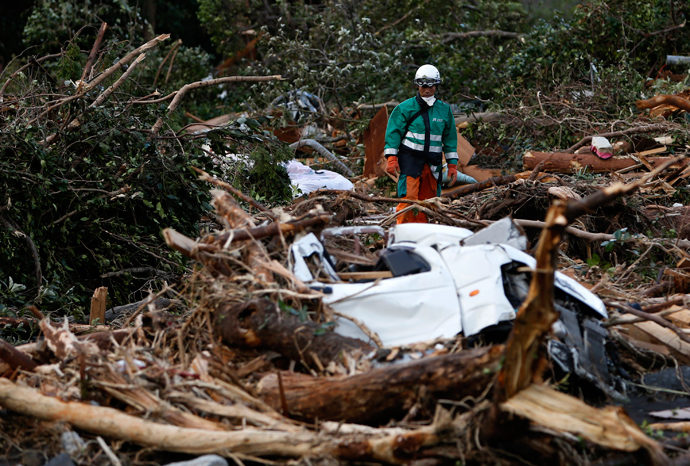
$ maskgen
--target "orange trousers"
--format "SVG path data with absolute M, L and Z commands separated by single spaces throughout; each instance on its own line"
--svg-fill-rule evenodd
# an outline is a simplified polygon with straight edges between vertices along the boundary
M 422 173 L 420 177 L 416 178 L 406 175 L 400 175 L 398 182 L 398 196 L 403 199 L 416 200 L 423 200 L 435 197 L 439 195 L 439 186 L 436 178 L 428 165 L 424 165 Z M 416 209 L 412 209 L 397 217 L 397 224 L 408 223 L 428 223 L 427 215 L 421 212 Z M 410 205 L 409 203 L 399 203 L 396 209 L 396 213 Z

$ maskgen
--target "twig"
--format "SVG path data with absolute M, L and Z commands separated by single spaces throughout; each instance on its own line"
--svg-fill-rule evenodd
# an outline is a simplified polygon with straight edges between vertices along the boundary
M 86 79 L 91 75 L 92 68 L 96 61 L 100 47 L 106 31 L 108 27 L 107 23 L 103 22 L 100 28 L 96 39 L 94 43 L 90 53 L 79 83 L 77 89 L 77 93 L 81 92 L 81 88 Z
M 681 329 L 669 321 L 655 314 L 651 314 L 634 308 L 628 305 L 616 302 L 606 301 L 606 305 L 612 307 L 622 310 L 626 312 L 656 323 L 671 330 L 678 335 L 680 339 L 687 343 L 690 343 L 690 337 Z
M 99 276 L 102 278 L 110 278 L 119 276 L 124 275 L 128 273 L 136 273 L 151 272 L 155 274 L 155 275 L 159 275 L 163 276 L 165 275 L 169 275 L 169 273 L 162 270 L 156 269 L 153 267 L 136 267 L 132 268 L 129 268 L 113 272 L 106 273 Z
M 275 214 L 260 203 L 251 197 L 246 195 L 228 183 L 211 176 L 203 170 L 193 166 L 192 169 L 198 173 L 200 180 L 209 182 L 226 190 L 238 197 L 259 210 L 260 211 L 266 213 L 270 218 L 274 220 L 277 218 Z
M 123 74 L 92 103 L 88 108 L 94 108 L 99 106 L 128 78 L 138 64 L 146 58 L 146 54 L 142 53 L 134 61 Z
M 385 26 L 379 30 L 374 34 L 377 36 L 383 32 L 388 29 L 396 26 L 412 15 L 416 11 L 421 7 L 427 4 L 431 0 L 424 0 L 423 2 L 418 4 L 400 18 L 392 23 Z
M 160 73 L 164 65 L 172 53 L 179 48 L 179 47 L 182 43 L 182 39 L 178 39 L 171 47 L 169 51 L 166 55 L 165 57 L 160 64 L 157 71 L 156 75 L 154 79 L 153 86 L 155 87 L 157 83 Z
M 119 69 L 146 51 L 156 46 L 161 42 L 169 38 L 171 34 L 162 34 L 132 51 L 93 80 L 85 87 L 85 91 L 88 91 L 98 85 Z
M 83 85 L 81 91 L 69 97 L 61 99 L 48 107 L 37 117 L 27 123 L 29 125 L 36 121 L 56 108 L 76 99 L 83 97 L 85 93 L 97 86 L 115 72 L 144 52 L 154 47 L 160 42 L 169 38 L 170 34 L 165 34 L 157 37 L 139 47 L 131 52 L 121 59 L 115 64 L 110 67 L 89 83 Z M 1 97 L 2 90 L 0 90 Z
M 360 320 L 352 316 L 334 310 L 333 313 L 337 316 L 351 321 L 368 337 L 375 343 L 378 348 L 382 348 L 385 346 L 382 342 L 377 334 L 371 330 Z
M 345 165 L 333 154 L 327 149 L 317 141 L 314 139 L 302 139 L 292 144 L 291 143 L 289 147 L 296 150 L 306 145 L 313 148 L 320 154 L 332 161 L 335 165 L 349 177 L 354 177 L 354 172 Z
M 144 60 L 146 54 L 141 54 L 117 80 L 108 88 L 88 107 L 77 117 L 72 120 L 67 126 L 67 131 L 73 131 L 79 127 L 81 123 L 80 123 L 79 119 L 83 117 L 86 113 L 102 104 L 129 76 L 140 62 Z M 52 144 L 58 137 L 60 133 L 53 133 L 40 143 L 45 146 Z
M 220 78 L 203 81 L 198 81 L 193 83 L 187 84 L 177 91 L 173 100 L 167 108 L 168 114 L 172 113 L 178 106 L 183 98 L 190 90 L 208 87 L 226 83 L 243 82 L 265 82 L 279 80 L 285 80 L 279 75 L 275 75 L 271 76 L 236 76 Z M 161 117 L 154 125 L 151 130 L 153 134 L 158 134 L 163 125 L 163 119 Z
M 538 178 L 539 174 L 546 162 L 547 161 L 543 160 L 537 164 L 530 174 L 527 180 L 528 181 L 533 182 Z
M 393 107 L 395 107 L 401 103 L 395 100 L 392 100 L 384 103 L 374 104 L 359 104 L 357 107 L 358 110 L 377 110 L 383 107 L 395 108 Z
M 100 446 L 108 457 L 114 466 L 122 466 L 122 464 L 118 458 L 106 443 L 102 437 L 97 436 L 97 441 Z
M 620 282 L 632 272 L 637 264 L 641 262 L 651 251 L 656 244 L 652 243 L 643 254 L 628 267 L 626 268 L 625 272 L 618 277 L 614 282 L 615 285 Z
M 56 54 L 49 55 L 30 61 L 25 65 L 21 67 L 11 74 L 0 89 L 0 102 L 2 102 L 4 93 L 6 89 L 10 83 L 16 76 L 20 74 L 26 69 L 36 64 L 51 58 L 62 57 L 64 54 L 64 52 Z
M 165 82 L 167 85 L 171 73 L 174 62 L 175 59 L 181 47 L 177 47 L 174 52 L 169 64 L 168 70 L 166 74 Z M 180 38 L 179 42 L 181 45 L 182 41 Z
M 155 294 L 150 294 L 148 298 L 142 302 L 138 307 L 127 319 L 122 326 L 122 328 L 126 328 L 142 310 L 147 308 L 149 304 L 153 303 L 157 299 L 172 289 L 171 287 L 166 286 Z
M 493 187 L 509 184 L 513 182 L 517 179 L 514 175 L 509 175 L 505 176 L 501 176 L 493 177 L 481 182 L 469 184 L 458 188 L 454 190 L 440 195 L 443 197 L 461 197 L 479 191 Z
M 615 237 L 612 234 L 588 232 L 568 225 L 565 230 L 566 233 L 585 239 L 590 242 L 609 241 Z M 533 228 L 544 228 L 548 225 L 542 221 L 522 219 L 513 219 L 515 223 L 522 227 Z

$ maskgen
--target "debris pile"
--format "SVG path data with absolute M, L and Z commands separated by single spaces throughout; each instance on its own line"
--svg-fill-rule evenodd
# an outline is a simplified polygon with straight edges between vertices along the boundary
M 395 219 L 389 207 L 400 200 L 369 195 L 361 183 L 352 191 L 320 191 L 284 210 L 269 209 L 201 171 L 201 179 L 223 188 L 212 191 L 219 227 L 197 240 L 168 229 L 163 232 L 169 245 L 194 260 L 199 266 L 173 300 L 163 299 L 173 291 L 165 289 L 117 317 L 121 328 L 84 333 L 89 326 L 52 322 L 34 308 L 43 338 L 16 348 L 0 340 L 0 404 L 3 408 L 2 431 L 16 434 L 7 456 L 18 462 L 30 431 L 20 431 L 19 423 L 51 421 L 44 433 L 44 450 L 54 456 L 67 449 L 66 438 L 96 437 L 69 453 L 79 463 L 111 461 L 112 456 L 136 463 L 153 459 L 155 450 L 191 455 L 219 454 L 237 462 L 329 459 L 386 463 L 463 461 L 468 463 L 513 462 L 516 455 L 528 461 L 582 462 L 591 455 L 621 459 L 642 449 L 653 464 L 666 464 L 669 454 L 618 407 L 596 408 L 551 386 L 560 382 L 552 375 L 561 362 L 547 347 L 559 338 L 552 325 L 567 311 L 553 300 L 560 280 L 553 275 L 558 261 L 565 262 L 566 273 L 586 283 L 596 282 L 591 290 L 607 300 L 610 317 L 599 331 L 584 323 L 583 334 L 606 335 L 606 346 L 616 346 L 619 385 L 601 384 L 601 371 L 574 371 L 562 390 L 576 393 L 584 387 L 595 387 L 598 405 L 621 401 L 641 374 L 660 364 L 688 359 L 686 284 L 675 271 L 667 276 L 669 287 L 681 293 L 670 300 L 646 297 L 647 290 L 626 290 L 637 264 L 609 264 L 615 270 L 585 277 L 578 275 L 580 259 L 570 259 L 567 252 L 589 250 L 592 241 L 635 242 L 651 253 L 658 248 L 684 258 L 688 240 L 660 241 L 635 232 L 627 235 L 591 232 L 588 227 L 624 220 L 599 217 L 608 202 L 646 187 L 680 159 L 672 159 L 634 183 L 611 185 L 598 190 L 590 186 L 564 186 L 560 178 L 515 179 L 484 193 L 480 190 L 450 191 L 442 198 L 414 203 L 449 231 L 429 249 L 442 250 L 441 243 L 458 243 L 458 233 L 470 247 L 472 232 L 457 227 L 480 229 L 511 210 L 514 224 L 541 233 L 534 264 L 525 259 L 517 271 L 533 278 L 509 322 L 510 337 L 498 342 L 462 333 L 424 341 L 386 346 L 368 324 L 367 314 L 353 315 L 339 309 L 336 289 L 359 287 L 354 296 L 389 287 L 389 303 L 406 290 L 391 286 L 401 277 L 423 282 L 424 267 L 402 273 L 394 267 L 385 226 Z M 583 367 L 597 357 L 588 343 L 573 353 Z M 345 320 L 362 338 L 352 338 L 334 330 Z M 375 270 L 388 253 L 388 270 Z M 408 319 L 408 315 L 390 316 L 391 324 Z M 347 223 L 352 227 L 334 231 L 330 227 Z M 534 233 L 521 240 L 536 245 Z M 176 303 L 178 311 L 156 307 Z M 422 304 L 437 297 L 420 295 Z M 247 202 L 252 216 L 236 200 Z M 479 247 L 491 247 L 480 235 Z M 397 240 L 405 242 L 402 229 Z

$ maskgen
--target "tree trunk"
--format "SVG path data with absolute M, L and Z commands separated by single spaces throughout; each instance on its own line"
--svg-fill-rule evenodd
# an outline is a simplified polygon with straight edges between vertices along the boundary
M 566 173 L 573 173 L 586 168 L 590 172 L 598 173 L 615 171 L 639 165 L 639 161 L 631 157 L 621 156 L 616 156 L 604 160 L 593 154 L 555 153 L 533 152 L 527 152 L 523 157 L 523 162 L 525 170 L 533 170 L 540 162 L 545 161 L 543 171 Z M 663 163 L 672 159 L 672 157 L 651 157 L 646 160 L 654 167 L 658 167 Z M 687 164 L 687 161 L 680 161 L 676 166 L 683 166 Z M 646 170 L 642 165 L 641 170 Z
M 494 346 L 467 350 L 454 354 L 439 356 L 373 369 L 358 375 L 347 377 L 317 378 L 302 374 L 282 372 L 279 379 L 278 374 L 270 374 L 261 380 L 258 387 L 259 394 L 268 404 L 281 411 L 286 407 L 289 415 L 310 420 L 314 419 L 361 423 L 379 420 L 386 421 L 392 417 L 402 418 L 424 393 L 433 405 L 437 399 L 458 400 L 468 396 L 479 396 L 487 387 L 499 367 L 503 346 Z M 281 378 L 284 399 L 281 397 Z
M 217 325 L 224 341 L 229 345 L 244 347 L 270 349 L 312 368 L 319 369 L 328 365 L 331 361 L 342 362 L 344 353 L 359 350 L 366 355 L 375 349 L 361 340 L 345 337 L 329 331 L 323 333 L 320 325 L 308 320 L 302 321 L 296 316 L 281 312 L 274 302 L 264 299 L 256 299 L 237 305 L 223 307 L 217 311 Z

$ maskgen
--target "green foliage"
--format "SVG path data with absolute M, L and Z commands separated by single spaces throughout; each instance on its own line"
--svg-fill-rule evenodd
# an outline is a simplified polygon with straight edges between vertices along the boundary
M 588 265 L 588 266 L 592 267 L 597 266 L 604 270 L 608 270 L 611 268 L 611 264 L 608 262 L 602 261 L 602 260 L 598 254 L 594 253 L 591 258 L 586 261 Z
M 611 252 L 616 245 L 629 240 L 634 236 L 627 232 L 628 228 L 624 228 L 618 230 L 613 233 L 612 239 L 602 242 L 600 246 L 604 247 L 606 252 Z
M 229 150 L 251 155 L 253 166 L 229 172 L 237 187 L 248 193 L 255 182 L 259 193 L 272 202 L 291 200 L 290 182 L 280 164 L 291 153 L 260 126 L 268 119 L 243 119 L 208 135 L 167 133 L 158 138 L 147 131 L 163 116 L 167 127 L 179 132 L 184 123 L 179 112 L 168 115 L 165 104 L 137 105 L 130 102 L 153 92 L 152 83 L 162 59 L 153 49 L 148 55 L 155 66 L 138 68 L 132 75 L 138 78 L 121 84 L 114 95 L 95 108 L 89 105 L 120 76 L 116 74 L 82 97 L 65 101 L 59 106 L 42 96 L 70 97 L 75 91 L 74 86 L 63 86 L 33 67 L 13 81 L 8 90 L 22 97 L 11 104 L 0 123 L 0 226 L 0 278 L 2 313 L 18 313 L 26 303 L 39 303 L 44 310 L 64 312 L 82 319 L 93 289 L 107 285 L 112 302 L 123 303 L 139 299 L 151 288 L 174 282 L 186 269 L 184 257 L 164 244 L 160 230 L 169 227 L 195 239 L 199 234 L 197 223 L 202 215 L 211 209 L 207 184 L 199 183 L 191 165 L 222 177 L 222 157 Z M 197 49 L 180 50 L 176 59 L 185 64 L 170 76 L 168 85 L 181 86 L 208 65 L 208 55 Z M 83 65 L 71 42 L 64 56 L 44 66 L 69 79 L 79 78 Z M 126 42 L 106 44 L 103 51 L 106 57 L 122 56 L 128 50 Z M 204 152 L 199 141 L 211 140 L 214 152 Z M 210 90 L 197 108 L 211 108 Z M 250 181 L 256 167 L 263 182 Z M 54 111 L 42 115 L 46 105 L 54 105 Z M 40 282 L 34 260 L 40 262 Z
M 36 3 L 28 19 L 23 33 L 25 45 L 38 47 L 40 53 L 46 53 L 59 51 L 67 41 L 73 41 L 81 48 L 90 49 L 100 26 L 102 22 L 108 23 L 109 29 L 108 34 L 117 36 L 123 40 L 137 41 L 144 36 L 144 32 L 148 25 L 142 18 L 136 4 L 126 0 L 36 0 Z
M 529 34 L 526 47 L 510 59 L 507 65 L 508 76 L 518 84 L 545 89 L 569 81 L 585 80 L 591 82 L 591 64 L 600 70 L 611 69 L 628 69 L 626 73 L 630 78 L 633 74 L 644 75 L 651 69 L 660 69 L 667 54 L 676 54 L 690 46 L 690 40 L 681 28 L 677 28 L 687 17 L 690 12 L 687 2 L 660 0 L 616 0 L 612 1 L 590 0 L 579 5 L 572 20 L 567 21 L 559 17 L 553 22 L 541 21 Z M 627 80 L 627 85 L 616 89 L 621 91 L 633 84 L 635 80 Z

